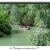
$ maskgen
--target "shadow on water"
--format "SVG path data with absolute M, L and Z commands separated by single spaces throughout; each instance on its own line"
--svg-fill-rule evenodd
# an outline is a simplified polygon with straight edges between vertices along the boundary
M 7 34 L 0 35 L 0 39 L 5 38 L 11 38 L 13 34 L 14 35 L 17 34 L 22 33 L 22 31 L 16 30 L 12 30 L 10 35 L 5 35 Z
M 11 34 L 9 35 L 0 35 L 0 39 L 3 38 L 11 38 Z

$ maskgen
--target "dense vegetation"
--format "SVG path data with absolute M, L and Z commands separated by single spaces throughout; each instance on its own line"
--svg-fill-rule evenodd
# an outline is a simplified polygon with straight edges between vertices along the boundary
M 38 28 L 50 29 L 50 4 L 0 4 L 0 31 L 2 35 L 2 33 L 6 35 L 8 35 L 11 34 L 11 29 L 12 29 L 11 27 L 16 24 L 19 25 L 19 26 L 22 25 L 23 26 L 24 25 L 24 26 L 30 26 L 30 27 L 32 26 L 32 27 L 37 27 Z M 35 37 L 34 37 L 34 34 L 31 37 L 30 39 L 31 39 L 33 45 L 35 44 L 35 45 L 47 45 L 46 41 L 48 40 L 49 42 L 50 40 L 48 40 L 50 38 L 49 35 L 50 35 L 50 33 L 48 33 L 48 30 L 47 33 L 44 33 L 44 32 L 40 33 L 37 35 L 37 38 L 35 38 L 36 37 L 36 35 L 35 35 Z M 34 43 L 34 38 L 36 40 L 36 44 Z M 38 38 L 38 40 L 36 40 Z M 34 30 L 33 30 L 34 31 Z M 37 33 L 36 34 L 37 34 Z
M 50 26 L 49 26 L 49 19 L 50 19 L 50 7 L 49 4 L 0 4 L 0 19 L 1 19 L 0 21 L 2 20 L 4 22 L 6 21 L 7 22 L 11 23 L 11 24 L 14 23 L 14 24 L 17 23 L 23 25 L 24 24 L 24 25 L 32 25 L 32 26 L 37 26 L 37 27 L 46 27 L 46 28 L 49 28 Z M 16 22 L 14 23 L 14 22 Z

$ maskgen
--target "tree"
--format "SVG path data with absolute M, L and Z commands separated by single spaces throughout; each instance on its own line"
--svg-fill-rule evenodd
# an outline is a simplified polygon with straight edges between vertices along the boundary
M 11 26 L 9 24 L 9 18 L 10 12 L 9 14 L 9 9 L 8 8 L 10 7 L 6 8 L 8 7 L 2 4 L 0 7 L 0 32 L 6 35 L 12 34 L 10 33 L 11 31 Z

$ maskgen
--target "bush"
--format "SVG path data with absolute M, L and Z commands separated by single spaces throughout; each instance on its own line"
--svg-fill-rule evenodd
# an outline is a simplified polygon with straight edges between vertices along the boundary
M 46 46 L 47 44 L 47 34 L 45 33 L 43 34 L 39 34 L 38 39 L 37 47 L 38 46 Z
M 10 35 L 11 33 L 11 26 L 9 24 L 3 23 L 1 24 L 0 25 L 0 31 L 4 33 L 2 34 Z
M 34 23 L 33 18 L 34 17 L 27 17 L 27 16 L 23 18 L 22 23 L 25 25 L 33 26 L 33 21 Z
M 50 17 L 49 15 L 47 22 L 47 28 L 50 28 Z
M 49 35 L 47 30 L 41 30 L 43 29 L 39 30 L 36 30 L 32 36 L 30 38 L 31 43 L 35 46 L 46 46 L 47 45 L 49 40 L 47 39 L 49 39 L 48 35 Z

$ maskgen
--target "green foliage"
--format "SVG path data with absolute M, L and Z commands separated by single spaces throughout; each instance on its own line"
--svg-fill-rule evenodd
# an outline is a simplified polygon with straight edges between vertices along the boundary
M 9 16 L 10 14 L 9 9 L 9 5 L 7 5 L 7 6 L 2 4 L 0 7 L 0 31 L 4 34 L 9 35 L 11 31 L 11 26 L 9 24 Z
M 46 46 L 47 44 L 47 39 L 48 41 L 47 36 L 48 38 L 47 33 L 42 33 L 38 35 L 38 44 L 36 45 L 41 46 Z
M 10 9 L 10 23 L 15 24 L 17 20 L 16 20 L 18 16 L 18 9 L 16 5 L 17 4 L 13 4 Z
M 49 40 L 47 39 L 50 38 L 49 35 L 48 31 L 42 28 L 41 29 L 37 28 L 38 30 L 35 29 L 33 33 L 30 38 L 30 40 L 34 46 L 46 46 L 47 45 Z
M 47 19 L 48 21 L 48 17 L 50 13 L 49 11 L 50 9 L 49 4 L 0 4 L 0 11 L 1 9 L 0 13 L 0 17 L 1 15 L 0 20 L 2 17 L 3 21 L 8 20 L 10 21 L 7 21 L 13 24 L 17 24 L 16 23 L 23 25 L 21 24 L 26 24 L 31 25 L 31 24 L 36 27 L 44 27 L 44 28 L 48 26 L 47 23 L 48 23 Z M 2 12 L 3 12 L 3 13 L 2 14 Z M 10 12 L 10 13 L 9 14 L 9 12 Z M 4 16 L 4 17 L 3 18 L 3 16 Z M 50 26 L 49 25 L 49 27 L 50 27 Z
M 41 27 L 45 27 L 43 28 L 47 27 L 50 27 L 50 26 L 47 25 L 49 25 L 48 22 L 48 17 L 50 13 L 49 9 L 50 10 L 49 4 L 0 4 L 0 20 L 4 21 L 2 22 L 7 21 L 13 24 L 16 23 L 22 24 L 26 24 L 31 25 L 32 24 L 34 26 Z M 49 18 L 49 20 L 50 20 L 50 19 Z
M 22 24 L 26 25 L 30 25 L 31 27 L 31 25 L 36 27 L 43 28 L 50 28 L 50 8 L 49 4 L 0 4 L 0 31 L 4 33 L 5 34 L 9 34 L 11 32 L 11 28 L 10 23 L 11 25 L 15 24 L 19 24 L 24 25 Z M 46 43 L 47 39 L 46 41 L 47 38 L 44 37 L 49 37 L 45 34 L 47 33 L 41 33 L 39 34 L 38 35 L 38 36 L 33 35 L 32 38 L 34 37 L 34 39 L 32 41 L 34 45 L 47 45 Z M 41 36 L 40 37 L 40 35 L 41 35 Z M 37 39 L 38 39 L 38 40 L 37 41 Z M 36 41 L 36 44 L 35 43 Z
M 50 28 L 50 15 L 47 20 L 47 28 Z
M 1 24 L 0 25 L 0 31 L 4 33 L 3 34 L 9 35 L 10 33 L 11 35 L 11 26 L 9 24 L 3 23 Z

